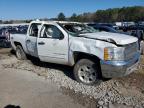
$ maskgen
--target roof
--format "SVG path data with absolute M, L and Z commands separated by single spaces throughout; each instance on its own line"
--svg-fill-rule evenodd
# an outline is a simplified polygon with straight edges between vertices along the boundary
M 37 20 L 35 21 L 30 22 L 33 23 L 55 23 L 68 24 L 83 24 L 79 22 L 66 21 L 41 21 Z
M 31 22 L 32 23 L 55 23 L 68 24 L 83 24 L 79 22 L 65 21 L 44 21 L 36 20 Z M 25 25 L 29 25 L 31 23 L 21 23 L 17 24 L 0 24 L 0 27 L 7 26 L 14 26 Z

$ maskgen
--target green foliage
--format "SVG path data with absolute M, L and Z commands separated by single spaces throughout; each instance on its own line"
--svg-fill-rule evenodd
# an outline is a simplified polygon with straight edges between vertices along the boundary
M 117 22 L 121 21 L 119 22 L 128 21 L 133 21 L 137 22 L 140 21 L 144 21 L 144 6 L 132 6 L 134 7 L 130 7 L 116 8 L 104 10 L 97 10 L 96 12 L 92 13 L 88 12 L 90 13 L 85 13 L 78 15 L 74 13 L 72 15 L 70 18 L 66 18 L 64 14 L 63 12 L 62 14 L 62 12 L 58 14 L 57 18 L 50 18 L 52 19 L 45 18 L 42 20 L 57 20 L 62 21 L 67 20 L 71 21 L 86 22 L 95 22 L 108 23 Z M 16 20 L 4 21 L 0 20 L 0 23 L 4 23 L 8 24 L 15 23 L 26 23 L 24 22 L 28 23 L 33 20 Z
M 4 21 L 0 20 L 0 24 L 2 24 L 2 22 Z
M 144 21 L 144 7 L 142 6 L 135 6 L 133 7 L 128 7 L 118 8 L 103 10 L 99 10 L 94 13 L 86 13 L 76 16 L 74 13 L 70 18 L 70 20 L 74 21 L 87 22 L 102 22 L 100 23 L 110 22 L 108 23 L 114 22 L 121 21 L 119 22 L 126 21 L 136 21 L 134 22 L 140 21 Z
M 71 17 L 70 16 L 70 21 L 77 21 L 78 19 L 78 18 L 76 14 L 77 13 L 73 13 Z
M 58 14 L 58 19 L 59 21 L 63 21 L 66 20 L 64 13 L 63 14 L 62 12 Z

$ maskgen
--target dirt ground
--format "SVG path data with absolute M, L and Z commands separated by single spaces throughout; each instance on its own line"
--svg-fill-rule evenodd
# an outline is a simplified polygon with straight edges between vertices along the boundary
M 97 100 L 92 97 L 90 97 L 79 92 L 77 94 L 74 90 L 65 88 L 66 87 L 61 87 L 61 89 L 59 89 L 59 87 L 54 86 L 55 84 L 54 82 L 46 81 L 45 82 L 45 77 L 39 77 L 34 73 L 30 73 L 29 71 L 31 70 L 20 70 L 16 68 L 8 68 L 9 66 L 8 65 L 10 61 L 14 67 L 15 63 L 15 55 L 11 53 L 11 49 L 7 48 L 0 48 L 0 100 L 0 108 L 4 108 L 7 105 L 15 105 L 20 106 L 20 108 L 31 108 L 61 108 L 75 108 L 73 107 L 80 108 L 96 108 L 97 106 Z M 141 59 L 138 69 L 133 73 L 132 74 L 122 78 L 115 78 L 110 80 L 112 81 L 103 82 L 106 83 L 117 82 L 120 84 L 115 88 L 117 92 L 123 96 L 127 97 L 131 97 L 138 100 L 135 101 L 143 101 L 143 105 L 144 103 L 144 56 L 142 56 Z M 133 106 L 129 107 L 124 104 L 112 103 L 114 104 L 104 108 L 131 108 L 135 107 L 140 108 L 144 108 L 141 106 Z M 1 65 L 1 62 L 5 62 L 4 65 L 3 64 Z M 34 65 L 35 69 L 38 67 Z M 39 75 L 42 76 L 46 76 L 44 75 Z M 16 107 L 11 107 L 14 108 Z
M 54 83 L 49 81 L 45 80 L 45 78 L 41 77 L 34 73 L 29 72 L 25 70 L 11 69 L 5 68 L 4 70 L 0 65 L 0 108 L 75 108 L 86 108 L 86 107 L 78 103 L 74 102 L 73 98 L 64 94 L 61 90 L 56 87 Z M 0 61 L 14 57 L 10 52 L 10 49 L 0 49 Z M 5 61 L 5 62 L 9 62 L 10 60 L 9 61 Z

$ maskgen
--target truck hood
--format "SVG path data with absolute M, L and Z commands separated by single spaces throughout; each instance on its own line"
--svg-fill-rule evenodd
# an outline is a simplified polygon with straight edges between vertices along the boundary
M 113 41 L 117 44 L 120 45 L 124 45 L 136 42 L 137 41 L 139 40 L 135 37 L 123 34 L 116 33 L 102 32 L 97 32 L 95 33 L 90 33 L 80 34 L 79 36 L 88 38 L 101 40 L 108 41 Z

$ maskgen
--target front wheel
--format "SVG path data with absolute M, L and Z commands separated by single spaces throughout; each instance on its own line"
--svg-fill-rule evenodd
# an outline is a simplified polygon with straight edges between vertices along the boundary
M 87 59 L 82 59 L 80 60 L 75 64 L 74 69 L 74 74 L 75 78 L 77 81 L 87 85 L 93 85 L 98 84 L 99 81 L 100 83 L 99 74 L 100 72 L 99 65 L 91 60 Z
M 16 50 L 16 57 L 20 60 L 25 60 L 26 59 L 26 55 L 23 49 L 20 45 L 17 45 Z

